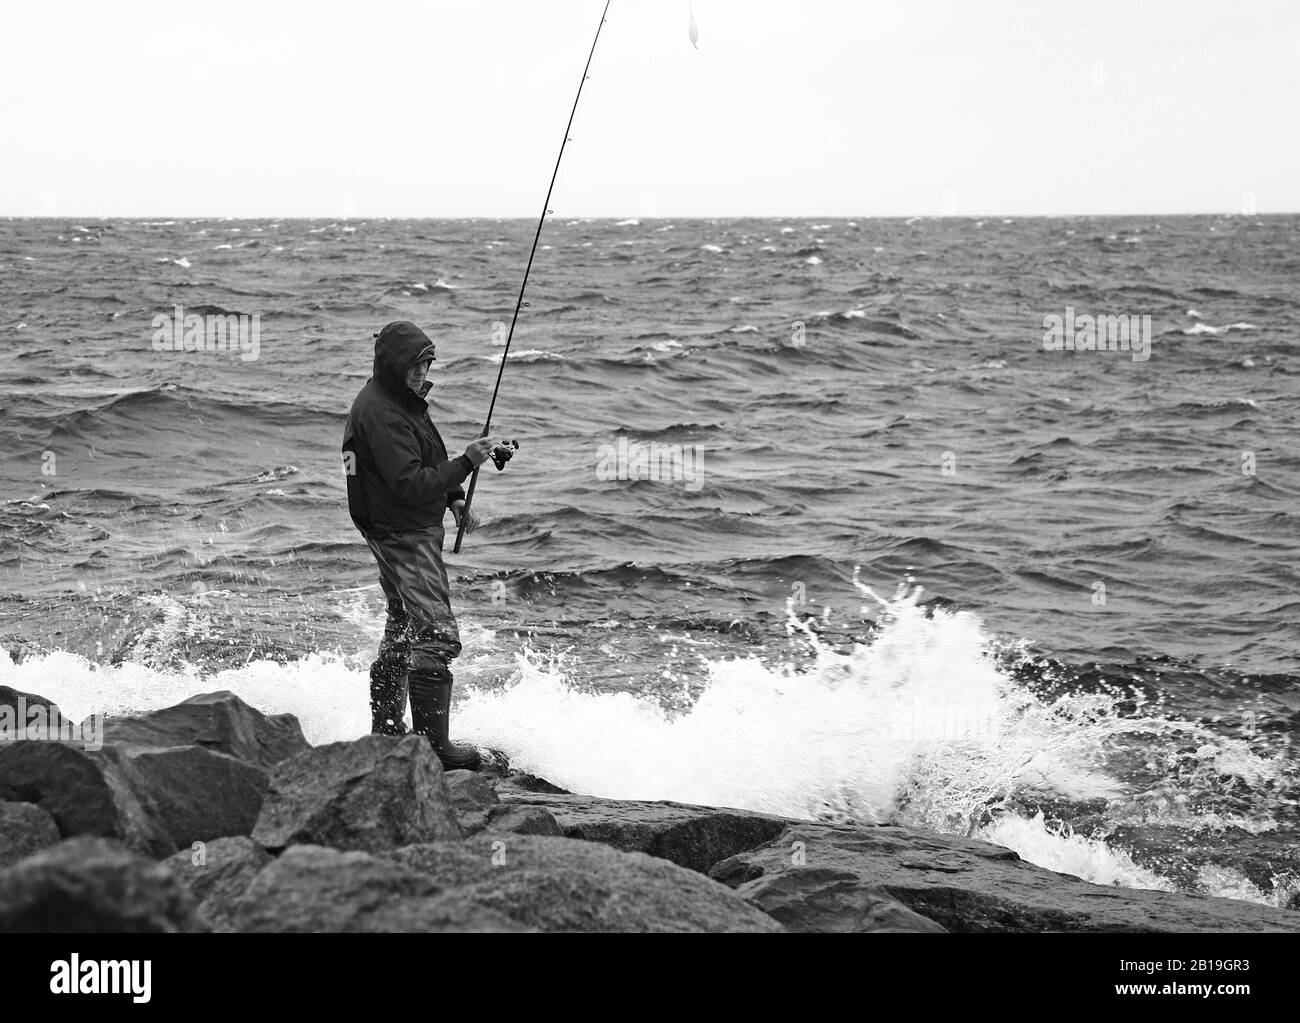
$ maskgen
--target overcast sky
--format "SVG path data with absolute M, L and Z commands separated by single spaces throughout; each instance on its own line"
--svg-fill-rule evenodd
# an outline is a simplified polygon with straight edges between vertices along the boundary
M 936 215 L 1300 211 L 1300 2 L 1289 0 L 693 0 L 700 47 L 689 43 L 689 0 L 612 0 L 551 206 L 563 216 L 819 216 Z M 537 216 L 603 0 L 367 0 L 355 3 L 220 0 L 5 3 L 0 23 L 6 45 L 0 74 L 0 215 L 121 216 Z

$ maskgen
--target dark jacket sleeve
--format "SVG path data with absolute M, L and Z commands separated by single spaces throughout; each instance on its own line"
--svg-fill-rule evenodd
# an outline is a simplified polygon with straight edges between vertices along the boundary
M 403 505 L 418 506 L 431 502 L 456 487 L 469 475 L 472 465 L 464 455 L 442 461 L 433 466 L 422 467 L 419 442 L 412 424 L 400 417 L 387 417 L 374 409 L 362 416 L 361 428 L 373 464 L 382 481 Z

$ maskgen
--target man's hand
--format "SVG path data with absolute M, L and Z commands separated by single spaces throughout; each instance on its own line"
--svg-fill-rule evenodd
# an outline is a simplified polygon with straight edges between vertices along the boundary
M 451 508 L 457 527 L 461 523 L 464 512 L 465 504 L 464 500 L 459 500 L 452 503 Z M 480 523 L 480 519 L 474 511 L 470 509 L 465 526 L 465 533 L 472 532 Z
M 487 460 L 493 448 L 499 443 L 490 437 L 482 437 L 468 445 L 464 453 L 476 467 L 480 465 Z

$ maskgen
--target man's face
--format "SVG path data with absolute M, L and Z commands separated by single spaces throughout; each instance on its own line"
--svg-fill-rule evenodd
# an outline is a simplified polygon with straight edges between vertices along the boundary
M 413 365 L 408 371 L 406 377 L 406 384 L 412 390 L 418 393 L 422 388 L 426 380 L 431 363 L 429 360 L 424 360 Z

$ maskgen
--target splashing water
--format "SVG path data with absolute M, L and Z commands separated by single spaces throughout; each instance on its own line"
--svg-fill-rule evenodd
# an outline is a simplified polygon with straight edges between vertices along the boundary
M 455 737 L 504 752 L 514 767 L 571 790 L 609 798 L 658 799 L 749 809 L 805 819 L 899 823 L 977 837 L 1008 846 L 1032 862 L 1101 883 L 1166 889 L 1173 886 L 1097 836 L 1080 835 L 1036 809 L 1040 801 L 1100 801 L 1110 827 L 1137 819 L 1202 829 L 1217 819 L 1192 804 L 1225 777 L 1237 784 L 1276 784 L 1286 770 L 1242 743 L 1151 713 L 1128 692 L 1066 692 L 1040 697 L 1010 677 L 978 616 L 919 605 L 920 587 L 883 599 L 856 580 L 854 585 L 879 607 L 874 635 L 843 652 L 830 648 L 790 611 L 789 632 L 805 641 L 811 656 L 796 663 L 766 664 L 756 656 L 704 658 L 707 677 L 699 697 L 677 709 L 625 692 L 594 691 L 558 657 L 523 647 L 505 681 L 475 683 L 497 642 L 493 633 L 466 622 L 454 722 Z M 16 662 L 0 655 L 0 684 L 49 697 L 74 719 L 93 712 L 123 714 L 171 705 L 197 693 L 228 689 L 265 713 L 294 713 L 312 744 L 356 738 L 369 732 L 367 655 L 318 652 L 284 664 L 263 659 L 209 673 L 152 656 L 178 630 L 169 618 L 136 652 L 146 658 L 101 665 L 59 650 Z M 1110 766 L 1116 746 L 1142 747 L 1173 734 L 1187 751 L 1171 758 L 1159 785 L 1169 797 L 1156 806 L 1121 776 Z M 1203 864 L 1197 886 L 1212 893 L 1275 902 L 1241 873 Z M 1273 823 L 1256 809 L 1216 825 L 1267 830 Z
M 872 642 L 855 644 L 850 654 L 836 653 L 807 632 L 816 659 L 810 668 L 765 665 L 757 658 L 708 661 L 708 682 L 696 703 L 677 717 L 626 694 L 580 693 L 526 650 L 518 656 L 518 681 L 501 692 L 474 692 L 458 714 L 457 729 L 469 739 L 503 750 L 515 766 L 577 791 L 617 798 L 667 799 L 751 809 L 789 816 L 850 821 L 901 821 L 949 831 L 970 829 L 992 804 L 1029 785 L 1073 798 L 1117 795 L 1120 787 L 1097 767 L 1105 738 L 1138 726 L 1113 714 L 1113 699 L 1103 695 L 1064 697 L 1047 706 L 1017 686 L 999 669 L 981 623 L 973 614 L 919 608 L 919 589 L 882 602 L 881 629 Z
M 1099 884 L 1175 892 L 1176 886 L 1166 879 L 1135 864 L 1127 853 L 1109 847 L 1102 841 L 1078 835 L 1067 826 L 1047 821 L 1041 812 L 1029 818 L 1014 814 L 1005 815 L 977 831 L 977 837 L 985 841 L 1011 848 L 1028 861 Z

